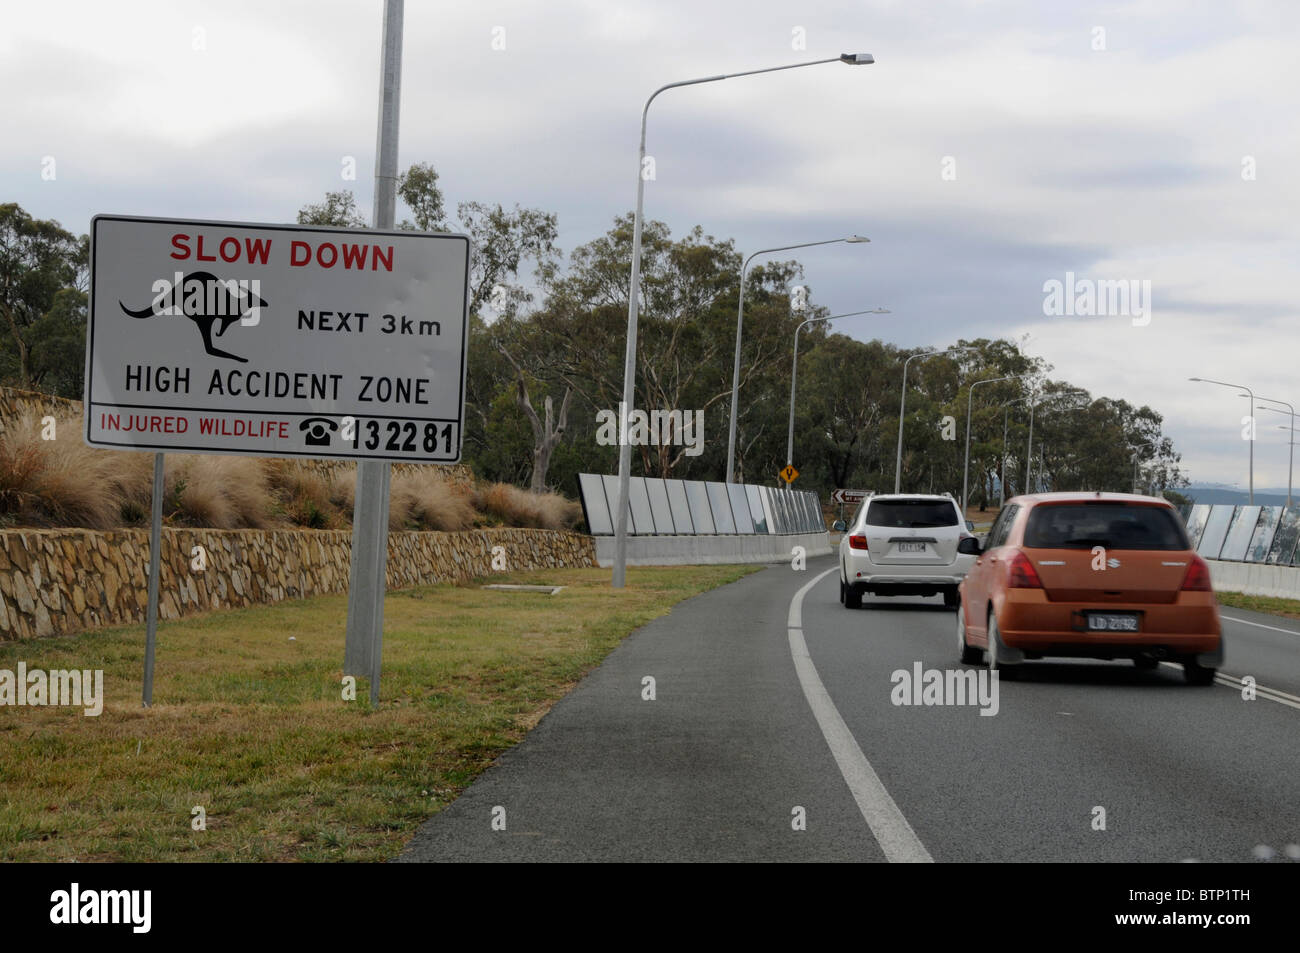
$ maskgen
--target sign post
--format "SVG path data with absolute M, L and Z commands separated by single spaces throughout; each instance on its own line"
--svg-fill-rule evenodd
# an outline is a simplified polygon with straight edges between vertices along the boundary
M 164 454 L 158 452 L 154 458 L 151 510 L 150 549 L 149 574 L 147 588 L 146 637 L 145 662 L 142 696 L 143 707 L 151 707 L 156 644 L 156 635 L 158 611 L 161 537 L 162 503 L 164 492 Z

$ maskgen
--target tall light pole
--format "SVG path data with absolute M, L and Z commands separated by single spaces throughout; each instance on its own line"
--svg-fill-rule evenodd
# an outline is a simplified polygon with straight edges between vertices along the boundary
M 976 386 L 1016 379 L 1020 379 L 1022 374 L 972 382 L 968 390 L 968 409 L 966 435 L 965 458 L 963 473 L 962 506 L 962 520 L 966 518 L 968 499 L 967 500 L 971 421 L 973 391 Z
M 666 84 L 653 92 L 643 106 L 637 173 L 637 193 L 629 290 L 629 303 L 622 406 L 620 412 L 619 487 L 616 522 L 616 552 L 612 578 L 612 588 L 623 588 L 626 576 L 627 526 L 630 484 L 631 447 L 625 435 L 632 422 L 637 344 L 637 327 L 640 287 L 639 283 L 643 214 L 646 126 L 649 107 L 657 96 L 668 89 L 839 61 L 849 65 L 866 65 L 874 63 L 874 58 L 870 53 L 846 54 L 836 57 L 749 71 L 711 76 Z
M 1028 436 L 1025 480 L 1026 486 L 1025 493 L 1033 492 L 1030 483 L 1030 477 L 1032 470 L 1032 444 L 1035 409 L 1043 394 L 1032 394 L 1030 398 L 1030 415 Z M 1070 388 L 1055 392 L 1050 396 L 1055 397 L 1076 394 L 1086 395 L 1088 392 L 1078 389 Z M 1040 451 L 1040 463 L 1043 456 Z
M 1257 400 L 1279 404 L 1286 407 L 1290 416 L 1291 446 L 1288 473 L 1288 481 L 1287 506 L 1291 506 L 1292 494 L 1292 484 L 1294 449 L 1295 413 L 1293 406 L 1287 402 L 1258 396 Z M 1260 406 L 1256 409 L 1263 409 L 1281 413 L 1283 412 L 1274 408 Z
M 1005 465 L 1007 457 L 1009 407 L 1014 404 L 1020 403 L 1030 399 L 1029 397 L 1021 397 L 1004 403 L 1004 445 L 1000 470 L 1000 482 L 999 509 L 1005 504 Z
M 1249 503 L 1253 506 L 1253 451 L 1255 431 L 1254 422 L 1254 414 L 1255 398 L 1252 390 L 1244 385 L 1230 383 L 1216 380 L 1191 377 L 1188 381 L 1210 383 L 1222 386 L 1233 387 L 1246 391 L 1250 401 L 1251 413 L 1250 417 L 1251 423 L 1251 431 L 1249 443 Z
M 1294 426 L 1289 427 L 1285 425 L 1279 425 L 1277 429 L 1287 430 L 1291 430 L 1290 449 L 1291 454 L 1293 458 L 1295 444 L 1294 435 Z M 1289 483 L 1288 494 L 1288 501 L 1287 506 L 1290 506 L 1291 493 Z
M 731 397 L 728 447 L 725 482 L 729 483 L 734 482 L 735 447 L 737 427 L 738 392 L 741 361 L 741 353 L 745 282 L 750 261 L 756 256 L 777 252 L 837 243 L 869 243 L 871 239 L 856 235 L 847 237 L 815 242 L 811 242 L 760 250 L 753 253 L 744 260 L 741 271 L 737 327 L 733 369 L 733 380 Z
M 964 346 L 951 348 L 944 351 L 925 351 L 909 356 L 904 363 L 900 402 L 899 428 L 896 458 L 896 471 L 894 493 L 901 493 L 901 457 L 903 442 L 903 435 L 906 389 L 907 369 L 911 361 L 918 358 L 940 356 L 972 349 Z
M 794 338 L 794 353 L 792 367 L 791 398 L 790 403 L 787 452 L 787 464 L 793 464 L 793 438 L 798 346 L 798 334 L 807 325 L 814 322 L 835 320 L 835 319 L 868 314 L 886 314 L 891 313 L 888 309 L 877 308 L 868 310 L 828 316 L 809 318 L 797 326 Z

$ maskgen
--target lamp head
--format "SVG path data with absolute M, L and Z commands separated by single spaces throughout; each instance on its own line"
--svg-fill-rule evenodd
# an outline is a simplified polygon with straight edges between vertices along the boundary
M 855 235 L 853 235 L 842 240 L 848 243 L 869 243 L 870 239 L 866 237 Z
M 873 55 L 869 53 L 845 53 L 840 55 L 840 61 L 849 65 L 869 65 L 875 62 Z

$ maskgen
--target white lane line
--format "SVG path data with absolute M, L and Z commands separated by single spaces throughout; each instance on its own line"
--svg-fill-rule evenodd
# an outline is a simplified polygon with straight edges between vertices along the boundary
M 791 653 L 801 686 L 839 769 L 873 835 L 889 862 L 933 863 L 933 860 L 869 763 L 827 692 L 811 658 L 802 632 L 801 611 L 803 598 L 819 581 L 839 568 L 832 568 L 815 577 L 795 594 L 791 602 L 788 620 L 788 635 Z
M 1256 684 L 1254 688 L 1257 697 L 1263 698 L 1300 710 L 1300 697 L 1279 690 Z M 1240 678 L 1220 672 L 1215 675 L 1215 683 L 1239 691 L 1245 686 Z M 1182 664 L 1166 661 L 1160 664 L 1182 671 Z
M 1282 628 L 1233 617 L 1221 616 L 1222 621 L 1223 620 L 1263 628 L 1292 635 L 1300 635 L 1298 631 L 1291 629 Z

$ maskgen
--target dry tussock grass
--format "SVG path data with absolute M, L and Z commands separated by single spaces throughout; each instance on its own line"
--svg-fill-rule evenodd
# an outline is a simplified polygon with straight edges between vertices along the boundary
M 165 515 L 171 524 L 221 529 L 252 528 L 267 528 L 274 522 L 274 503 L 265 466 L 259 458 L 194 454 L 168 454 L 165 463 Z
M 471 528 L 477 516 L 469 490 L 462 485 L 450 483 L 433 471 L 394 474 L 392 479 L 390 493 L 389 527 L 395 530 L 412 528 L 448 531 L 456 531 Z
M 147 525 L 151 507 L 153 454 L 105 450 L 87 447 L 80 437 L 81 420 L 70 418 L 57 421 L 58 440 L 42 440 L 39 416 L 29 415 L 11 422 L 0 440 L 0 525 L 44 527 L 71 526 L 96 529 Z M 287 525 L 331 529 L 350 527 L 356 484 L 356 468 L 338 468 L 330 477 L 299 461 L 205 454 L 170 454 L 166 455 L 164 513 L 168 524 L 217 529 L 268 528 Z M 432 467 L 393 474 L 390 497 L 390 529 L 460 531 L 481 523 L 552 529 L 572 529 L 581 519 L 581 505 L 556 493 L 535 494 L 505 483 L 477 487 L 449 479 L 438 469 Z
M 570 529 L 582 519 L 582 512 L 580 504 L 554 492 L 536 494 L 505 483 L 497 483 L 477 490 L 473 494 L 473 505 L 479 510 L 511 526 L 564 530 Z

